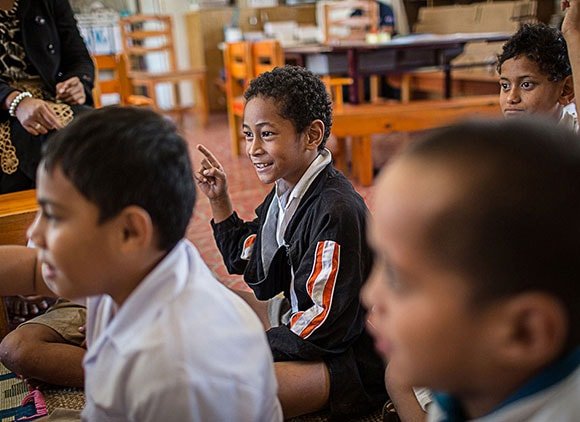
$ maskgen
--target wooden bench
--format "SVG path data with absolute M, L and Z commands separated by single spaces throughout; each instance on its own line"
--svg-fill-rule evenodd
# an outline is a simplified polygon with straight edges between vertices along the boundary
M 495 73 L 491 73 L 486 69 L 459 69 L 452 72 L 451 91 L 453 96 L 497 95 L 499 92 L 498 77 Z M 402 90 L 402 96 L 410 99 L 413 97 L 413 93 L 418 92 L 426 94 L 433 94 L 439 98 L 444 98 L 445 82 L 445 72 L 439 71 L 418 71 L 397 75 L 389 76 L 388 80 L 391 85 Z
M 28 190 L 19 192 L 0 195 L 0 244 L 16 244 L 25 245 L 27 241 L 26 231 L 35 218 L 38 208 L 35 190 Z M 6 335 L 9 329 L 7 313 L 4 302 L 0 296 L 0 340 Z
M 334 109 L 332 132 L 339 140 L 339 150 L 338 155 L 344 155 L 345 147 L 343 139 L 347 137 L 352 137 L 352 149 L 351 162 L 352 176 L 357 179 L 362 185 L 367 186 L 372 183 L 373 175 L 371 144 L 371 134 L 385 134 L 395 132 L 407 132 L 427 130 L 448 125 L 458 120 L 472 116 L 501 116 L 498 95 L 486 95 L 438 100 L 417 101 L 404 104 L 400 103 L 345 105 L 337 104 Z

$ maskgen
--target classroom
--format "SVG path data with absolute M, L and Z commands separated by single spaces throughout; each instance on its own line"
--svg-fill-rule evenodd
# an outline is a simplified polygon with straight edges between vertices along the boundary
M 580 146 L 575 94 L 580 88 L 580 0 L 5 0 L 0 6 L 0 350 L 0 421 L 272 421 L 313 422 L 574 421 L 580 418 L 579 288 L 574 284 L 580 273 Z

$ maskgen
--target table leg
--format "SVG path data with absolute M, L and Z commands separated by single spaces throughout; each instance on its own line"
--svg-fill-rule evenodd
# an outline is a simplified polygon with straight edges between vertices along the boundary
M 349 102 L 352 104 L 359 104 L 360 100 L 358 89 L 359 84 L 358 65 L 358 54 L 356 48 L 351 48 L 347 50 L 348 70 L 348 76 L 353 79 L 353 83 L 349 87 Z
M 446 62 L 444 66 L 444 94 L 446 99 L 448 99 L 452 97 L 452 84 L 451 67 L 450 63 Z

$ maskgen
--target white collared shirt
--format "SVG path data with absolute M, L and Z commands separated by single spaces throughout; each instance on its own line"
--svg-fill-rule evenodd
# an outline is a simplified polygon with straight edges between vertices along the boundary
M 558 123 L 559 126 L 565 127 L 571 130 L 576 133 L 578 133 L 579 129 L 577 113 L 576 106 L 574 101 L 563 108 L 561 117 Z
M 273 369 L 271 352 L 262 327 L 255 314 L 241 299 L 215 279 L 192 244 L 182 240 L 140 284 L 118 310 L 110 297 L 105 295 L 88 299 L 87 337 L 90 345 L 84 359 L 86 404 L 82 420 L 97 421 L 157 421 L 168 420 L 191 421 L 282 421 L 282 415 L 277 396 L 277 385 Z
M 278 246 L 284 245 L 284 234 L 288 225 L 295 213 L 301 200 L 312 183 L 320 173 L 332 160 L 331 152 L 325 147 L 313 161 L 295 186 L 293 187 L 282 180 L 276 181 L 276 197 L 278 201 L 278 207 L 279 211 L 278 215 L 276 235 Z

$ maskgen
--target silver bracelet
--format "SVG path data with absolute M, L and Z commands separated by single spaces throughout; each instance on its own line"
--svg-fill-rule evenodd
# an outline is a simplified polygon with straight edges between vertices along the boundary
M 32 98 L 33 96 L 30 92 L 26 91 L 19 93 L 11 102 L 9 106 L 8 111 L 10 116 L 15 117 L 16 115 L 16 110 L 19 105 L 24 98 Z

